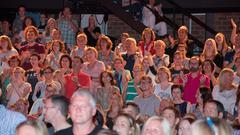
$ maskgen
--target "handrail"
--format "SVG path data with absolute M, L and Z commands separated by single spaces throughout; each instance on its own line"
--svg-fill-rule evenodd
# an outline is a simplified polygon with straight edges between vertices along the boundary
M 190 18 L 195 22 L 200 25 L 200 26 L 204 28 L 209 32 L 214 35 L 218 34 L 217 33 L 217 32 L 206 24 L 204 23 L 196 17 L 191 14 L 188 10 L 183 8 L 179 5 L 173 1 L 171 0 L 165 0 L 165 1 L 174 6 L 182 11 L 184 15 L 188 16 Z

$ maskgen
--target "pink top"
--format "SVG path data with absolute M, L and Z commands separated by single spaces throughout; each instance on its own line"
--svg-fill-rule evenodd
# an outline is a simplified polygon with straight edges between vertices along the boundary
M 192 78 L 191 74 L 193 73 L 190 73 L 186 75 L 187 79 L 187 81 L 184 87 L 183 98 L 183 99 L 192 103 L 192 104 L 196 104 L 196 95 L 197 91 L 200 87 L 201 86 L 200 81 L 201 77 L 205 77 L 206 78 L 204 84 L 204 86 L 210 88 L 210 82 L 209 78 L 205 75 L 199 72 L 198 76 L 196 78 Z

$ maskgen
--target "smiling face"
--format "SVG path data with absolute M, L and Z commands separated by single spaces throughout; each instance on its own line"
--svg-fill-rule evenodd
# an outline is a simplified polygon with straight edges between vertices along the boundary
M 179 127 L 178 134 L 181 135 L 191 135 L 191 125 L 188 120 L 182 120 L 179 125 Z
M 120 116 L 118 117 L 117 117 L 116 121 L 113 127 L 113 130 L 118 131 L 116 132 L 120 135 L 128 135 L 132 133 L 133 132 L 129 121 L 128 118 L 127 118 L 124 116 Z

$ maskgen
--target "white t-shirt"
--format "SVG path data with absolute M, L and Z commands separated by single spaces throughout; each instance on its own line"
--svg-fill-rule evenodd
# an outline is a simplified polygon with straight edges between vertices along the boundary
M 237 89 L 225 90 L 221 92 L 220 91 L 219 85 L 216 85 L 213 89 L 212 95 L 214 100 L 216 100 L 222 103 L 224 107 L 225 111 L 226 111 L 232 114 L 234 113 L 234 108 L 236 101 L 236 95 Z
M 154 94 L 158 96 L 162 99 L 167 99 L 172 98 L 171 89 L 171 88 L 173 84 L 174 83 L 169 83 L 169 87 L 168 85 L 167 89 L 163 89 L 161 88 L 161 84 L 156 84 L 155 87 Z

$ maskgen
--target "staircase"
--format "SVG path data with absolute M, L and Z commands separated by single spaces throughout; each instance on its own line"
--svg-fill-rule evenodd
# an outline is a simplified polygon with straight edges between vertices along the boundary
M 115 15 L 126 23 L 132 28 L 139 33 L 143 33 L 142 32 L 146 27 L 142 22 L 136 19 L 133 15 L 122 8 L 121 4 L 117 3 L 116 1 L 110 0 L 101 0 L 101 5 L 107 9 L 113 14 Z M 180 10 L 183 15 L 188 17 L 208 32 L 214 35 L 217 33 L 217 32 L 200 20 L 194 16 L 188 11 L 183 8 L 173 1 L 171 0 L 164 0 L 164 2 L 170 4 L 175 8 L 179 10 Z M 177 31 L 180 26 L 174 22 L 174 21 L 163 15 L 164 16 L 158 16 L 160 19 L 165 21 L 169 26 L 173 28 L 173 30 Z M 189 38 L 195 41 L 196 45 L 202 48 L 204 44 L 191 34 L 188 34 Z M 146 4 L 145 0 L 137 0 L 144 6 L 146 6 L 147 2 Z M 153 12 L 154 12 L 150 7 L 149 9 Z

